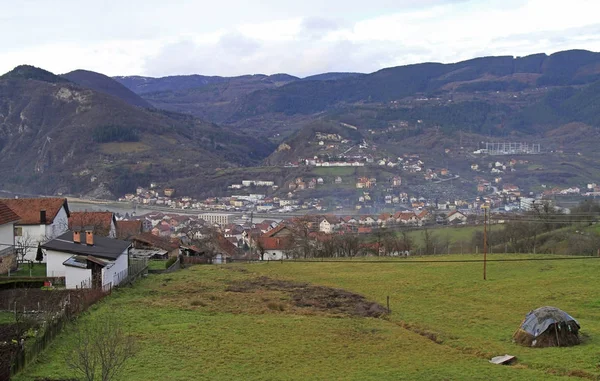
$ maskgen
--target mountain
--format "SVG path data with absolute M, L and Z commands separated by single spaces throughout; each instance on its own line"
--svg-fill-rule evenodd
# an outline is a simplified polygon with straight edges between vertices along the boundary
M 248 75 L 236 77 L 205 77 L 197 75 L 157 78 L 129 77 L 116 77 L 116 79 L 140 94 L 155 107 L 171 111 L 189 114 L 218 123 L 222 122 L 229 117 L 241 99 L 258 90 L 273 89 L 299 79 L 286 74 L 276 74 L 274 75 Z
M 100 73 L 84 70 L 76 70 L 62 75 L 60 76 L 82 87 L 90 89 L 119 98 L 131 105 L 140 107 L 149 108 L 153 106 L 151 104 L 120 83 L 113 79 Z
M 248 95 L 240 105 L 233 119 L 239 119 L 266 113 L 283 113 L 287 115 L 317 113 L 344 104 L 360 102 L 389 102 L 420 94 L 431 96 L 441 93 L 461 91 L 463 92 L 521 90 L 552 86 L 567 86 L 588 84 L 600 79 L 600 53 L 578 50 L 554 53 L 549 56 L 541 54 L 515 58 L 510 56 L 478 58 L 453 64 L 425 63 L 384 69 L 371 74 L 340 79 L 336 81 L 296 81 L 278 88 L 261 90 Z
M 316 81 L 327 81 L 343 79 L 357 77 L 365 75 L 361 73 L 341 72 L 330 72 L 326 73 L 318 74 L 302 78 L 303 81 L 309 80 Z
M 261 81 L 265 83 L 286 83 L 298 80 L 300 78 L 285 74 L 278 74 L 270 75 L 257 74 L 253 75 L 248 75 L 231 77 L 193 75 L 168 76 L 159 78 L 138 76 L 118 76 L 113 78 L 137 94 L 144 94 L 162 92 L 180 92 L 186 90 L 198 88 L 209 85 L 224 83 L 249 82 L 260 83 Z
M 0 77 L 0 189 L 26 190 L 30 193 L 51 194 L 88 194 L 99 197 L 112 197 L 134 191 L 135 187 L 153 181 L 166 186 L 175 184 L 182 193 L 192 189 L 200 193 L 211 185 L 203 183 L 203 176 L 214 172 L 216 167 L 225 168 L 257 164 L 272 151 L 273 146 L 244 134 L 187 116 L 158 110 L 150 110 L 130 105 L 119 98 L 83 87 L 46 71 L 30 67 L 20 67 Z
M 63 78 L 43 69 L 39 68 L 29 65 L 21 65 L 16 67 L 12 70 L 0 76 L 0 80 L 5 80 L 12 79 L 37 80 L 52 83 L 69 82 L 67 78 Z

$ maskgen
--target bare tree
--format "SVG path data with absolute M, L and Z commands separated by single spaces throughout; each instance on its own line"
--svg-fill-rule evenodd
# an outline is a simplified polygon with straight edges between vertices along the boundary
M 74 333 L 75 347 L 66 359 L 66 365 L 83 376 L 85 381 L 93 381 L 99 379 L 103 381 L 109 381 L 114 379 L 122 369 L 127 360 L 134 356 L 136 352 L 136 343 L 133 337 L 125 332 L 120 322 L 108 316 L 105 321 L 92 323 L 80 321 Z
M 35 241 L 28 233 L 23 234 L 25 235 L 19 236 L 16 240 L 16 244 L 17 254 L 21 263 L 25 262 L 25 258 L 29 252 L 32 248 Z
M 340 250 L 341 256 L 348 257 L 354 257 L 359 255 L 360 249 L 360 240 L 357 234 L 351 233 L 353 234 L 347 234 L 341 237 L 340 238 Z

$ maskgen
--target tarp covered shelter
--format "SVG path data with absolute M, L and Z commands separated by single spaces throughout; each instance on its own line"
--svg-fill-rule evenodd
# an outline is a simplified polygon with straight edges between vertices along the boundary
M 526 316 L 521 325 L 513 337 L 516 342 L 522 345 L 539 347 L 558 346 L 569 346 L 579 344 L 579 340 L 578 333 L 580 326 L 576 319 L 567 313 L 555 307 L 545 306 L 529 312 Z

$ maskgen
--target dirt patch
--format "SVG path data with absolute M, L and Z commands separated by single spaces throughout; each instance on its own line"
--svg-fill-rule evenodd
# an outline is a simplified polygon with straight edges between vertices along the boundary
M 316 286 L 306 283 L 302 283 L 273 279 L 266 277 L 260 277 L 254 279 L 239 281 L 233 283 L 225 290 L 231 292 L 252 293 L 262 290 L 283 292 L 289 295 L 292 303 L 297 307 L 306 308 L 333 313 L 337 313 L 351 316 L 368 317 L 380 317 L 388 312 L 386 309 L 376 302 L 369 301 L 361 295 L 344 290 L 321 286 Z

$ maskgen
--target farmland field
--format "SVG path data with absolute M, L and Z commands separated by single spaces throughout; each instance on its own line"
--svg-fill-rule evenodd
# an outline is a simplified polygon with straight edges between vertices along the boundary
M 215 266 L 196 266 L 171 274 L 152 275 L 132 287 L 115 292 L 80 319 L 87 321 L 101 320 L 110 315 L 120 321 L 137 338 L 140 350 L 126 365 L 120 380 L 197 380 L 201 379 L 290 380 L 325 379 L 330 380 L 444 379 L 529 380 L 598 378 L 600 358 L 600 290 L 597 285 L 600 258 L 488 263 L 488 281 L 482 281 L 482 264 L 478 262 L 447 262 L 456 259 L 473 260 L 480 257 L 465 255 L 422 258 L 419 262 L 405 261 L 362 263 L 355 261 L 294 263 L 285 262 Z M 511 337 L 528 311 L 546 304 L 562 308 L 578 319 L 582 327 L 583 344 L 575 347 L 538 349 L 521 347 L 511 343 Z M 354 315 L 336 307 L 337 303 L 309 303 L 310 296 L 298 296 L 298 289 L 311 289 L 307 284 L 338 288 L 360 294 L 384 306 L 390 296 L 391 314 L 377 318 Z M 73 342 L 66 330 L 17 380 L 33 380 L 37 377 L 68 377 L 74 375 L 64 364 Z M 519 361 L 513 366 L 490 365 L 487 359 L 505 353 L 516 355 Z M 522 258 L 524 256 L 490 255 L 491 260 Z M 260 287 L 272 283 L 278 287 Z M 424 262 L 433 259 L 441 262 Z

